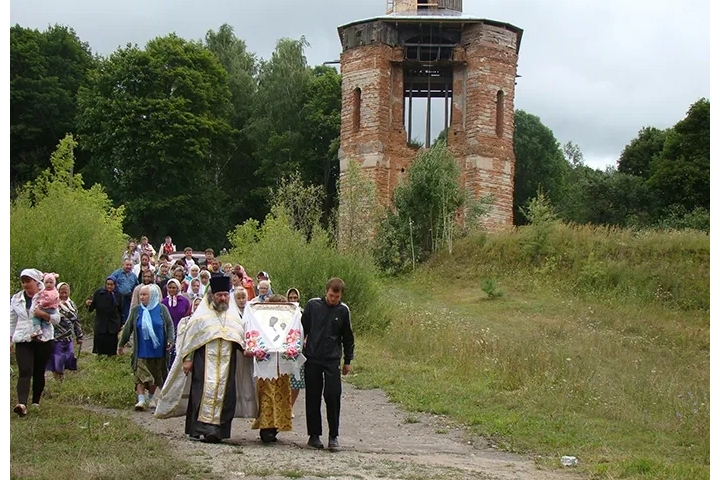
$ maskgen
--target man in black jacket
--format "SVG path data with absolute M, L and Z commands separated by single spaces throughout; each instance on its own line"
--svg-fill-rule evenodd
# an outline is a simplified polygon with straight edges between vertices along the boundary
M 303 353 L 307 360 L 305 364 L 306 404 L 307 427 L 309 438 L 308 445 L 320 449 L 324 447 L 320 438 L 322 434 L 321 399 L 324 398 L 327 409 L 329 436 L 328 449 L 339 449 L 338 443 L 341 391 L 341 383 L 339 363 L 344 349 L 344 359 L 341 374 L 346 375 L 351 372 L 351 363 L 354 353 L 354 340 L 349 309 L 341 300 L 345 285 L 340 278 L 331 278 L 326 285 L 326 293 L 324 298 L 314 298 L 309 300 L 302 315 L 302 321 L 306 342 Z

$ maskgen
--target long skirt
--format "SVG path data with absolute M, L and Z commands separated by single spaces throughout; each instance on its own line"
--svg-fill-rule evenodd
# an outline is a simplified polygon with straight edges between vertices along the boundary
M 60 340 L 54 342 L 52 351 L 47 363 L 46 370 L 63 374 L 65 369 L 72 370 L 77 370 L 77 358 L 75 357 L 72 338 L 68 340 Z
M 102 334 L 96 333 L 94 335 L 93 351 L 92 353 L 111 356 L 116 355 L 117 351 L 118 343 L 118 338 L 117 334 L 105 333 Z
M 276 429 L 279 431 L 292 431 L 292 406 L 290 382 L 290 375 L 284 374 L 273 380 L 267 380 L 261 378 L 257 380 L 257 387 L 259 406 L 259 411 L 258 416 L 252 424 L 252 429 Z

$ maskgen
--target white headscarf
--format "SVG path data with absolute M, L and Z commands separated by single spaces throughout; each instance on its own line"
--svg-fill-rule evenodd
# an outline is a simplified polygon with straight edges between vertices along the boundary
M 141 323 L 143 339 L 146 340 L 152 340 L 153 345 L 156 349 L 160 344 L 160 341 L 154 331 L 150 311 L 154 309 L 158 306 L 160 297 L 160 290 L 158 286 L 153 284 L 141 286 L 141 289 L 149 288 L 149 299 L 147 307 L 140 302 L 140 306 L 142 310 Z
M 167 281 L 166 288 L 171 283 L 175 283 L 178 289 L 178 294 L 173 296 L 168 293 L 168 299 L 169 307 L 176 307 L 177 305 L 177 296 L 181 294 L 181 287 L 180 283 L 177 279 L 173 278 Z

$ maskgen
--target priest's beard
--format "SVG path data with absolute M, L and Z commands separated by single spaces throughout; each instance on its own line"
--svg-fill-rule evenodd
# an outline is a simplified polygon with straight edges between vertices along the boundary
M 213 308 L 218 312 L 225 312 L 229 309 L 229 304 L 227 303 L 219 303 L 214 300 L 213 299 L 212 304 Z

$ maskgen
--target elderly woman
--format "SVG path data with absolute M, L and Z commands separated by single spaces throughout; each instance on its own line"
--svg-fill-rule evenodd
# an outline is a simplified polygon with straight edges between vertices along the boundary
M 270 282 L 266 280 L 261 280 L 258 285 L 258 295 L 249 302 L 251 303 L 255 303 L 268 301 L 272 294 L 270 288 Z
M 162 387 L 168 373 L 168 365 L 167 352 L 172 348 L 175 336 L 173 323 L 169 312 L 166 306 L 160 303 L 160 288 L 153 284 L 142 286 L 140 292 L 140 304 L 131 309 L 120 338 L 118 352 L 121 356 L 124 352 L 124 346 L 128 341 L 132 333 L 134 337 L 133 352 L 131 359 L 131 363 L 134 375 L 138 400 L 135 406 L 135 411 L 143 411 L 147 407 L 156 408 L 154 395 L 158 387 Z M 149 393 L 146 404 L 145 392 L 146 388 Z
M 70 298 L 70 288 L 67 283 L 61 282 L 57 287 L 60 300 L 59 308 L 60 320 L 54 329 L 54 337 L 55 341 L 52 353 L 46 367 L 47 370 L 52 372 L 55 379 L 59 381 L 63 381 L 65 369 L 72 370 L 77 370 L 77 359 L 74 353 L 73 344 L 73 334 L 79 346 L 81 346 L 83 341 L 83 334 L 78 315 L 78 310 L 75 304 Z
M 116 291 L 116 284 L 113 277 L 108 277 L 105 281 L 105 286 L 95 291 L 91 299 L 86 300 L 86 305 L 90 312 L 96 311 L 94 323 L 93 353 L 100 355 L 115 356 L 117 349 L 118 334 L 122 326 L 123 297 L 120 293 Z
M 190 300 L 185 296 L 181 292 L 180 282 L 174 278 L 169 280 L 166 286 L 167 292 L 167 296 L 162 299 L 162 303 L 169 311 L 175 331 L 177 330 L 179 322 L 187 315 L 190 310 Z M 170 352 L 170 365 L 174 361 L 175 355 L 175 349 L 173 347 Z M 172 341 L 173 345 L 177 342 L 173 336 Z
M 60 322 L 60 313 L 50 314 L 38 309 L 34 312 L 30 311 L 33 296 L 43 288 L 42 279 L 42 274 L 39 270 L 30 268 L 22 270 L 20 277 L 22 289 L 10 298 L 10 318 L 11 352 L 15 353 L 18 369 L 17 391 L 18 403 L 12 410 L 21 417 L 27 414 L 26 406 L 32 380 L 32 402 L 33 406 L 38 406 L 45 386 L 45 368 L 52 351 L 54 343 L 54 326 Z M 33 314 L 50 324 L 46 334 L 32 338 L 33 329 L 32 320 Z

